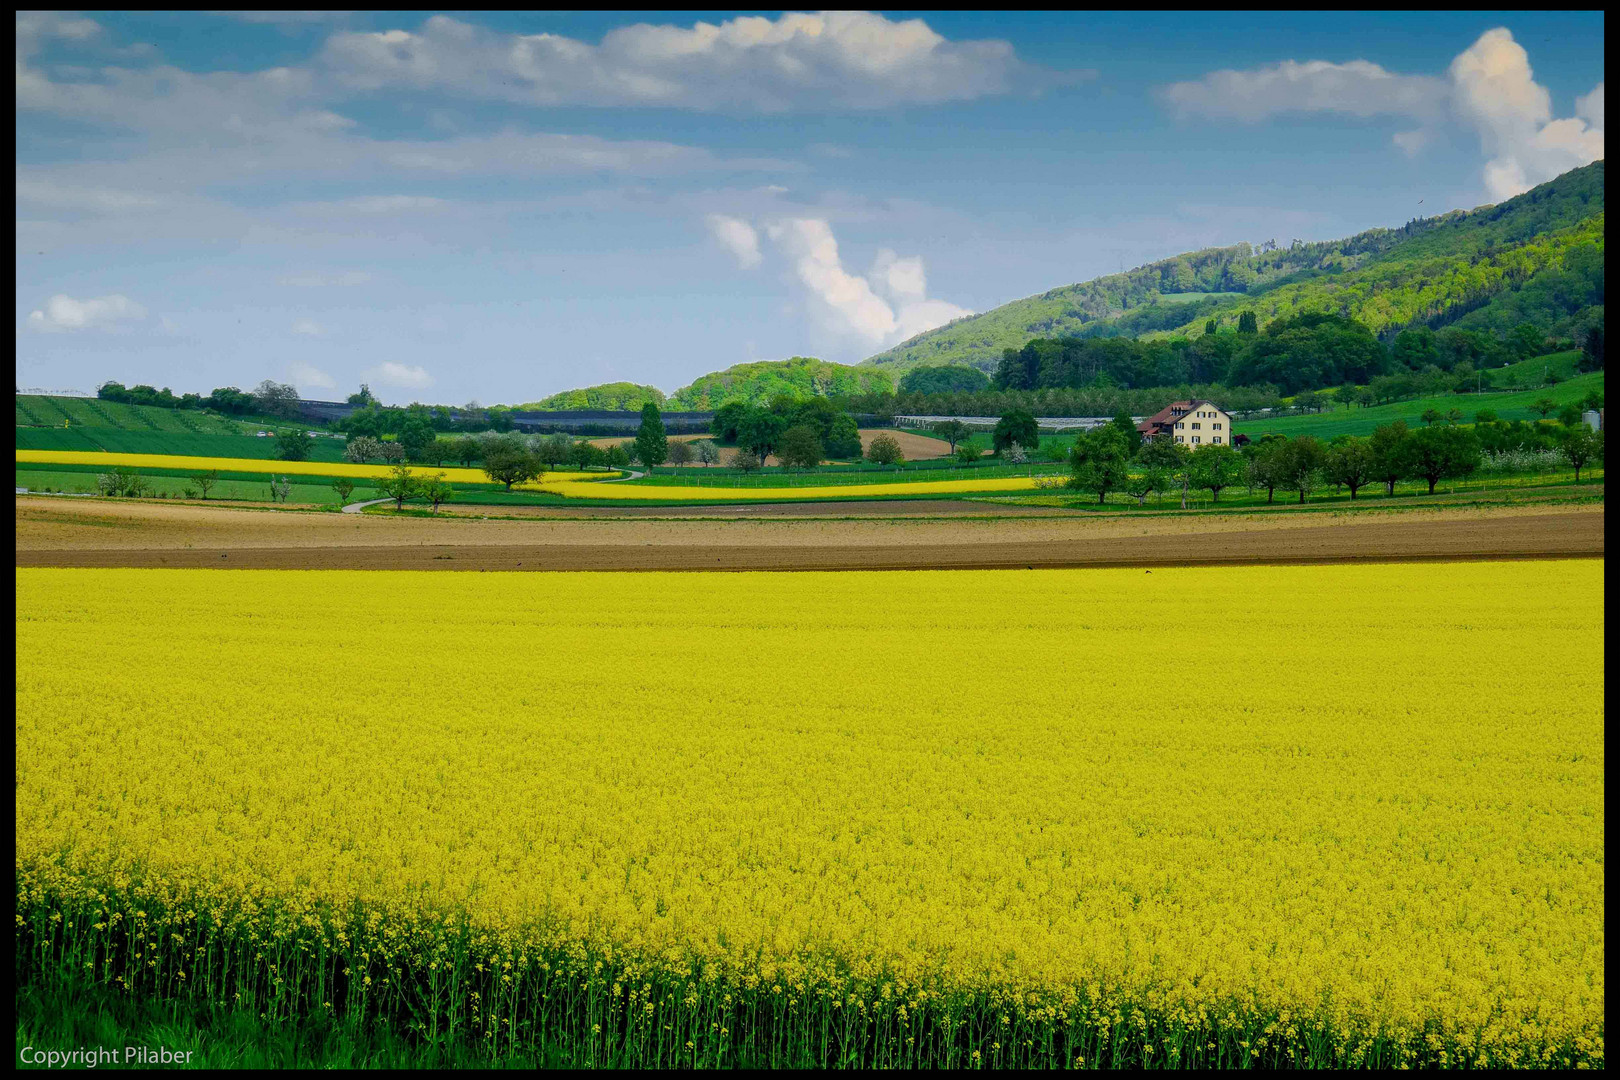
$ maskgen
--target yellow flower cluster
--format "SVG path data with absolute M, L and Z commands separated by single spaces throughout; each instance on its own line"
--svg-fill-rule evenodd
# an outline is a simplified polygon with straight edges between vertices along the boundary
M 694 1055 L 748 1018 L 814 1007 L 940 1052 L 938 1061 L 1011 1063 L 1081 1021 L 1112 1036 L 1062 1051 L 1089 1061 L 1128 1042 L 1141 1062 L 1185 1062 L 1224 1035 L 1228 1063 L 1309 1044 L 1337 1062 L 1603 1065 L 1604 1011 L 1603 566 L 1600 560 L 1329 567 L 805 574 L 570 574 L 18 569 L 15 811 L 20 925 L 63 919 L 198 986 L 220 977 L 190 944 L 202 922 L 252 944 L 230 953 L 273 987 L 308 974 L 310 1009 L 409 978 L 497 1033 L 528 1023 L 525 1000 L 562 1002 L 567 979 L 598 980 L 603 1006 L 580 1039 L 642 1016 L 702 1018 L 647 1033 Z
M 600 485 L 549 473 L 527 487 L 573 498 L 625 500 L 760 501 L 784 501 L 859 498 L 902 495 L 945 495 L 975 492 L 1001 492 L 1030 490 L 1039 487 L 1036 478 L 1021 476 L 956 480 L 884 481 L 876 480 L 871 483 L 768 487 L 721 487 L 646 485 L 629 482 Z
M 156 468 L 329 477 L 378 478 L 388 475 L 393 465 L 205 457 L 177 455 L 16 449 L 16 462 L 22 463 L 93 465 L 105 467 Z M 417 465 L 411 467 L 414 474 L 421 476 L 441 474 L 451 483 L 491 483 L 488 477 L 481 469 Z M 565 483 L 589 477 L 602 478 L 603 473 L 559 472 L 547 475 Z

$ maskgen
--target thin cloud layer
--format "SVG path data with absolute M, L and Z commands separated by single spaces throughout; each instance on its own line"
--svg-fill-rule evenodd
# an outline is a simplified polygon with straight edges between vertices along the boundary
M 649 106 L 746 113 L 838 109 L 862 110 L 967 100 L 1082 77 L 1045 72 L 1021 61 L 1007 42 L 995 40 L 950 42 L 919 19 L 896 21 L 869 12 L 826 12 L 818 14 L 788 13 L 777 18 L 741 17 L 716 24 L 697 22 L 691 27 L 641 24 L 613 29 L 596 45 L 554 34 L 501 34 L 441 15 L 428 19 L 419 30 L 337 34 L 329 39 L 321 57 L 323 69 L 339 83 L 361 90 L 435 90 L 532 105 Z
M 370 380 L 392 387 L 413 390 L 425 389 L 433 385 L 436 380 L 421 366 L 407 365 L 392 361 L 386 361 L 365 373 Z
M 1488 30 L 1450 64 L 1446 78 L 1396 74 L 1364 59 L 1343 63 L 1286 61 L 1246 71 L 1224 70 L 1163 88 L 1161 97 L 1178 116 L 1258 121 L 1292 113 L 1335 113 L 1359 117 L 1398 116 L 1417 121 L 1424 126 L 1394 134 L 1393 143 L 1410 156 L 1431 142 L 1432 128 L 1448 118 L 1474 130 L 1489 158 L 1483 169 L 1484 184 L 1492 199 L 1505 199 L 1603 156 L 1603 83 L 1577 101 L 1574 118 L 1554 119 L 1549 91 L 1534 80 L 1528 55 L 1506 27 Z

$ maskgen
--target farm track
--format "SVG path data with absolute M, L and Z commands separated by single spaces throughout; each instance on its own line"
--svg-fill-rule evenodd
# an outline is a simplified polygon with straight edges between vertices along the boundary
M 1604 555 L 1603 507 L 1540 506 L 1346 515 L 1241 514 L 1228 517 L 1102 518 L 1048 517 L 742 520 L 606 518 L 520 521 L 440 520 L 270 513 L 195 506 L 95 505 L 73 500 L 24 499 L 17 503 L 17 566 L 511 570 L 800 570 L 1151 566 L 1593 557 Z

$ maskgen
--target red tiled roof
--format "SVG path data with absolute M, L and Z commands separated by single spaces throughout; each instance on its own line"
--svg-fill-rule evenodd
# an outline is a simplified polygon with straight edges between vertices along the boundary
M 1145 436 L 1150 437 L 1168 428 L 1173 421 L 1200 406 L 1213 403 L 1205 399 L 1193 399 L 1188 401 L 1173 402 L 1138 425 L 1138 429 Z

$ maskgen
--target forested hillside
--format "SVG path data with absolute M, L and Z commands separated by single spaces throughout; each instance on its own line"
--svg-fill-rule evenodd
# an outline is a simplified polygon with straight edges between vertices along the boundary
M 1387 341 L 1407 326 L 1502 331 L 1530 321 L 1552 336 L 1566 335 L 1603 303 L 1603 161 L 1567 173 L 1505 203 L 1415 220 L 1397 228 L 1371 230 L 1345 240 L 1254 249 L 1247 244 L 1195 252 L 1014 302 L 922 334 L 864 361 L 864 365 L 901 372 L 918 365 L 969 364 L 989 373 L 1000 363 L 1004 348 L 1020 348 L 1034 338 L 1095 337 L 1197 337 L 1213 319 L 1217 329 L 1235 326 L 1242 312 L 1254 311 L 1262 328 L 1273 320 L 1307 312 L 1336 314 L 1354 319 Z
M 893 391 L 894 385 L 889 373 L 869 367 L 853 367 L 806 357 L 795 357 L 784 361 L 765 361 L 736 365 L 723 371 L 702 376 L 670 397 L 667 407 L 677 410 L 711 410 L 731 402 L 766 405 L 777 395 L 786 394 L 799 398 L 814 396 L 847 396 Z
M 617 382 L 561 392 L 537 401 L 515 406 L 522 410 L 604 410 L 637 411 L 648 402 L 661 406 L 665 403 L 665 394 L 656 387 L 625 382 Z

